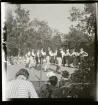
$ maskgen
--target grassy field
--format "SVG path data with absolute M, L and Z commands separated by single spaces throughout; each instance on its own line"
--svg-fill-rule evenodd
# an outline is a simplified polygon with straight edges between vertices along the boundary
M 16 71 L 17 73 L 21 68 L 25 68 L 26 67 L 22 64 L 17 64 L 19 65 L 8 65 L 7 68 L 7 80 L 11 80 L 15 78 Z M 39 81 L 38 77 L 39 79 L 40 77 L 40 75 L 41 71 L 40 73 L 41 70 L 36 70 L 36 69 L 32 67 L 33 68 L 27 69 L 30 75 L 29 80 L 30 81 Z M 75 68 L 64 67 L 62 66 L 60 70 L 61 71 L 65 70 L 69 72 L 71 74 L 74 72 Z M 47 81 L 46 73 L 48 72 L 45 72 L 42 70 L 42 81 Z M 49 69 L 50 67 L 54 72 L 56 68 L 56 66 L 52 65 L 51 65 L 50 65 Z M 58 78 L 59 80 L 61 76 L 61 75 L 56 73 L 56 75 Z

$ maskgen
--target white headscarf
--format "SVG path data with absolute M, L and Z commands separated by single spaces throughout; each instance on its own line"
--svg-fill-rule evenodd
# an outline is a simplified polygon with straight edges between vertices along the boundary
M 51 71 L 47 73 L 47 78 L 49 78 L 53 76 L 56 76 L 54 72 Z

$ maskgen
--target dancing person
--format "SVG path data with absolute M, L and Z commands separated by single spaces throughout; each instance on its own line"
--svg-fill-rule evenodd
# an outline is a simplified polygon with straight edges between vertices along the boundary
M 79 54 L 80 53 L 76 52 L 76 68 L 79 68 L 80 58 Z
M 31 67 L 35 66 L 35 56 L 34 49 L 32 49 L 30 57 L 30 61 L 29 68 L 33 68 Z
M 69 53 L 70 51 L 69 62 L 69 66 L 72 67 L 73 67 L 73 57 L 72 53 L 73 55 L 73 50 L 71 48 L 70 50 Z
M 42 60 L 43 59 L 42 52 L 43 51 L 39 50 L 39 64 L 42 64 L 43 63 Z
M 50 53 L 49 55 L 50 50 L 49 47 L 46 51 L 46 61 L 44 69 L 45 73 L 48 69 L 50 64 Z
M 56 60 L 57 54 L 57 50 L 55 50 L 53 54 L 53 63 L 56 64 Z
M 72 57 L 73 67 L 76 67 L 77 64 L 76 63 L 77 58 L 76 57 L 76 53 L 74 48 L 73 51 L 71 55 L 72 55 Z
M 42 64 L 42 55 L 41 50 L 37 50 L 36 55 L 36 63 L 35 68 L 39 70 L 41 70 Z
M 35 57 L 34 49 L 32 49 L 31 55 L 33 58 L 34 61 Z
M 65 57 L 66 55 L 66 62 L 65 66 L 70 66 L 70 59 L 69 61 L 70 57 L 70 53 L 68 48 L 66 51 Z
M 87 55 L 89 54 L 82 49 L 84 48 L 81 48 L 80 51 L 79 55 L 80 57 L 80 62 L 84 61 L 85 57 L 89 56 Z
M 41 61 L 42 59 L 42 63 L 43 65 L 43 61 L 44 61 L 46 57 L 46 53 L 45 50 L 42 49 L 41 51 L 42 57 Z
M 49 55 L 50 53 L 50 63 L 54 64 L 54 55 L 53 50 L 50 50 Z
M 25 69 L 20 69 L 16 74 L 16 79 L 8 82 L 7 84 L 6 93 L 6 97 L 7 99 L 12 98 L 38 98 L 38 96 L 34 87 L 32 83 L 27 80 L 29 78 L 29 74 L 27 70 Z
M 36 62 L 35 68 L 36 70 L 39 62 L 39 51 L 37 50 L 35 54 L 35 58 Z
M 56 72 L 58 72 L 62 64 L 62 56 L 60 48 L 57 52 L 57 63 Z
M 28 69 L 30 62 L 30 50 L 26 55 L 26 66 Z
M 61 49 L 62 59 L 62 63 L 64 67 L 65 65 L 65 53 L 63 49 Z

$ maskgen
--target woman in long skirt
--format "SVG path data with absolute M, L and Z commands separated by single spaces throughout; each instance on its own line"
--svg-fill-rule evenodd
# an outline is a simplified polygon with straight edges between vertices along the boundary
M 61 50 L 58 50 L 57 53 L 57 65 L 56 72 L 58 72 L 62 64 L 62 57 Z
M 66 66 L 69 66 L 70 64 L 70 56 L 69 49 L 67 49 L 66 52 Z
M 46 63 L 44 69 L 44 71 L 48 71 L 46 70 L 48 69 L 50 64 L 50 59 L 49 50 L 49 48 L 47 52 L 46 50 Z
M 77 58 L 76 54 L 75 49 L 73 49 L 72 56 L 73 67 L 76 67 L 77 63 Z
M 61 49 L 62 59 L 62 63 L 64 67 L 66 62 L 65 59 L 65 53 L 63 49 Z
M 26 55 L 26 66 L 28 69 L 30 62 L 30 50 Z
M 36 62 L 35 68 L 36 70 L 39 62 L 39 51 L 37 50 L 35 54 L 35 58 Z
M 30 63 L 29 67 L 31 68 L 35 66 L 35 57 L 34 50 L 33 48 L 30 56 Z

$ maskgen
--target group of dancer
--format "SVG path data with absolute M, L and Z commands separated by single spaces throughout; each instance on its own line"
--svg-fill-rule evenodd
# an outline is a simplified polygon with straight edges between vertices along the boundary
M 44 69 L 44 71 L 47 71 L 49 67 L 50 64 L 54 64 L 53 65 L 55 64 L 57 68 L 56 69 L 57 72 L 59 70 L 61 66 L 76 67 L 77 67 L 79 63 L 83 61 L 88 55 L 88 53 L 83 50 L 83 48 L 80 49 L 80 52 L 76 52 L 75 49 L 70 49 L 70 50 L 68 49 L 64 51 L 62 48 L 54 51 L 54 53 L 49 47 L 46 51 L 43 49 L 35 51 L 33 50 L 35 49 L 33 49 L 26 54 L 27 64 L 28 66 L 30 63 L 31 62 L 35 62 L 35 67 L 36 69 L 38 65 L 41 64 L 41 65 L 45 64 Z

